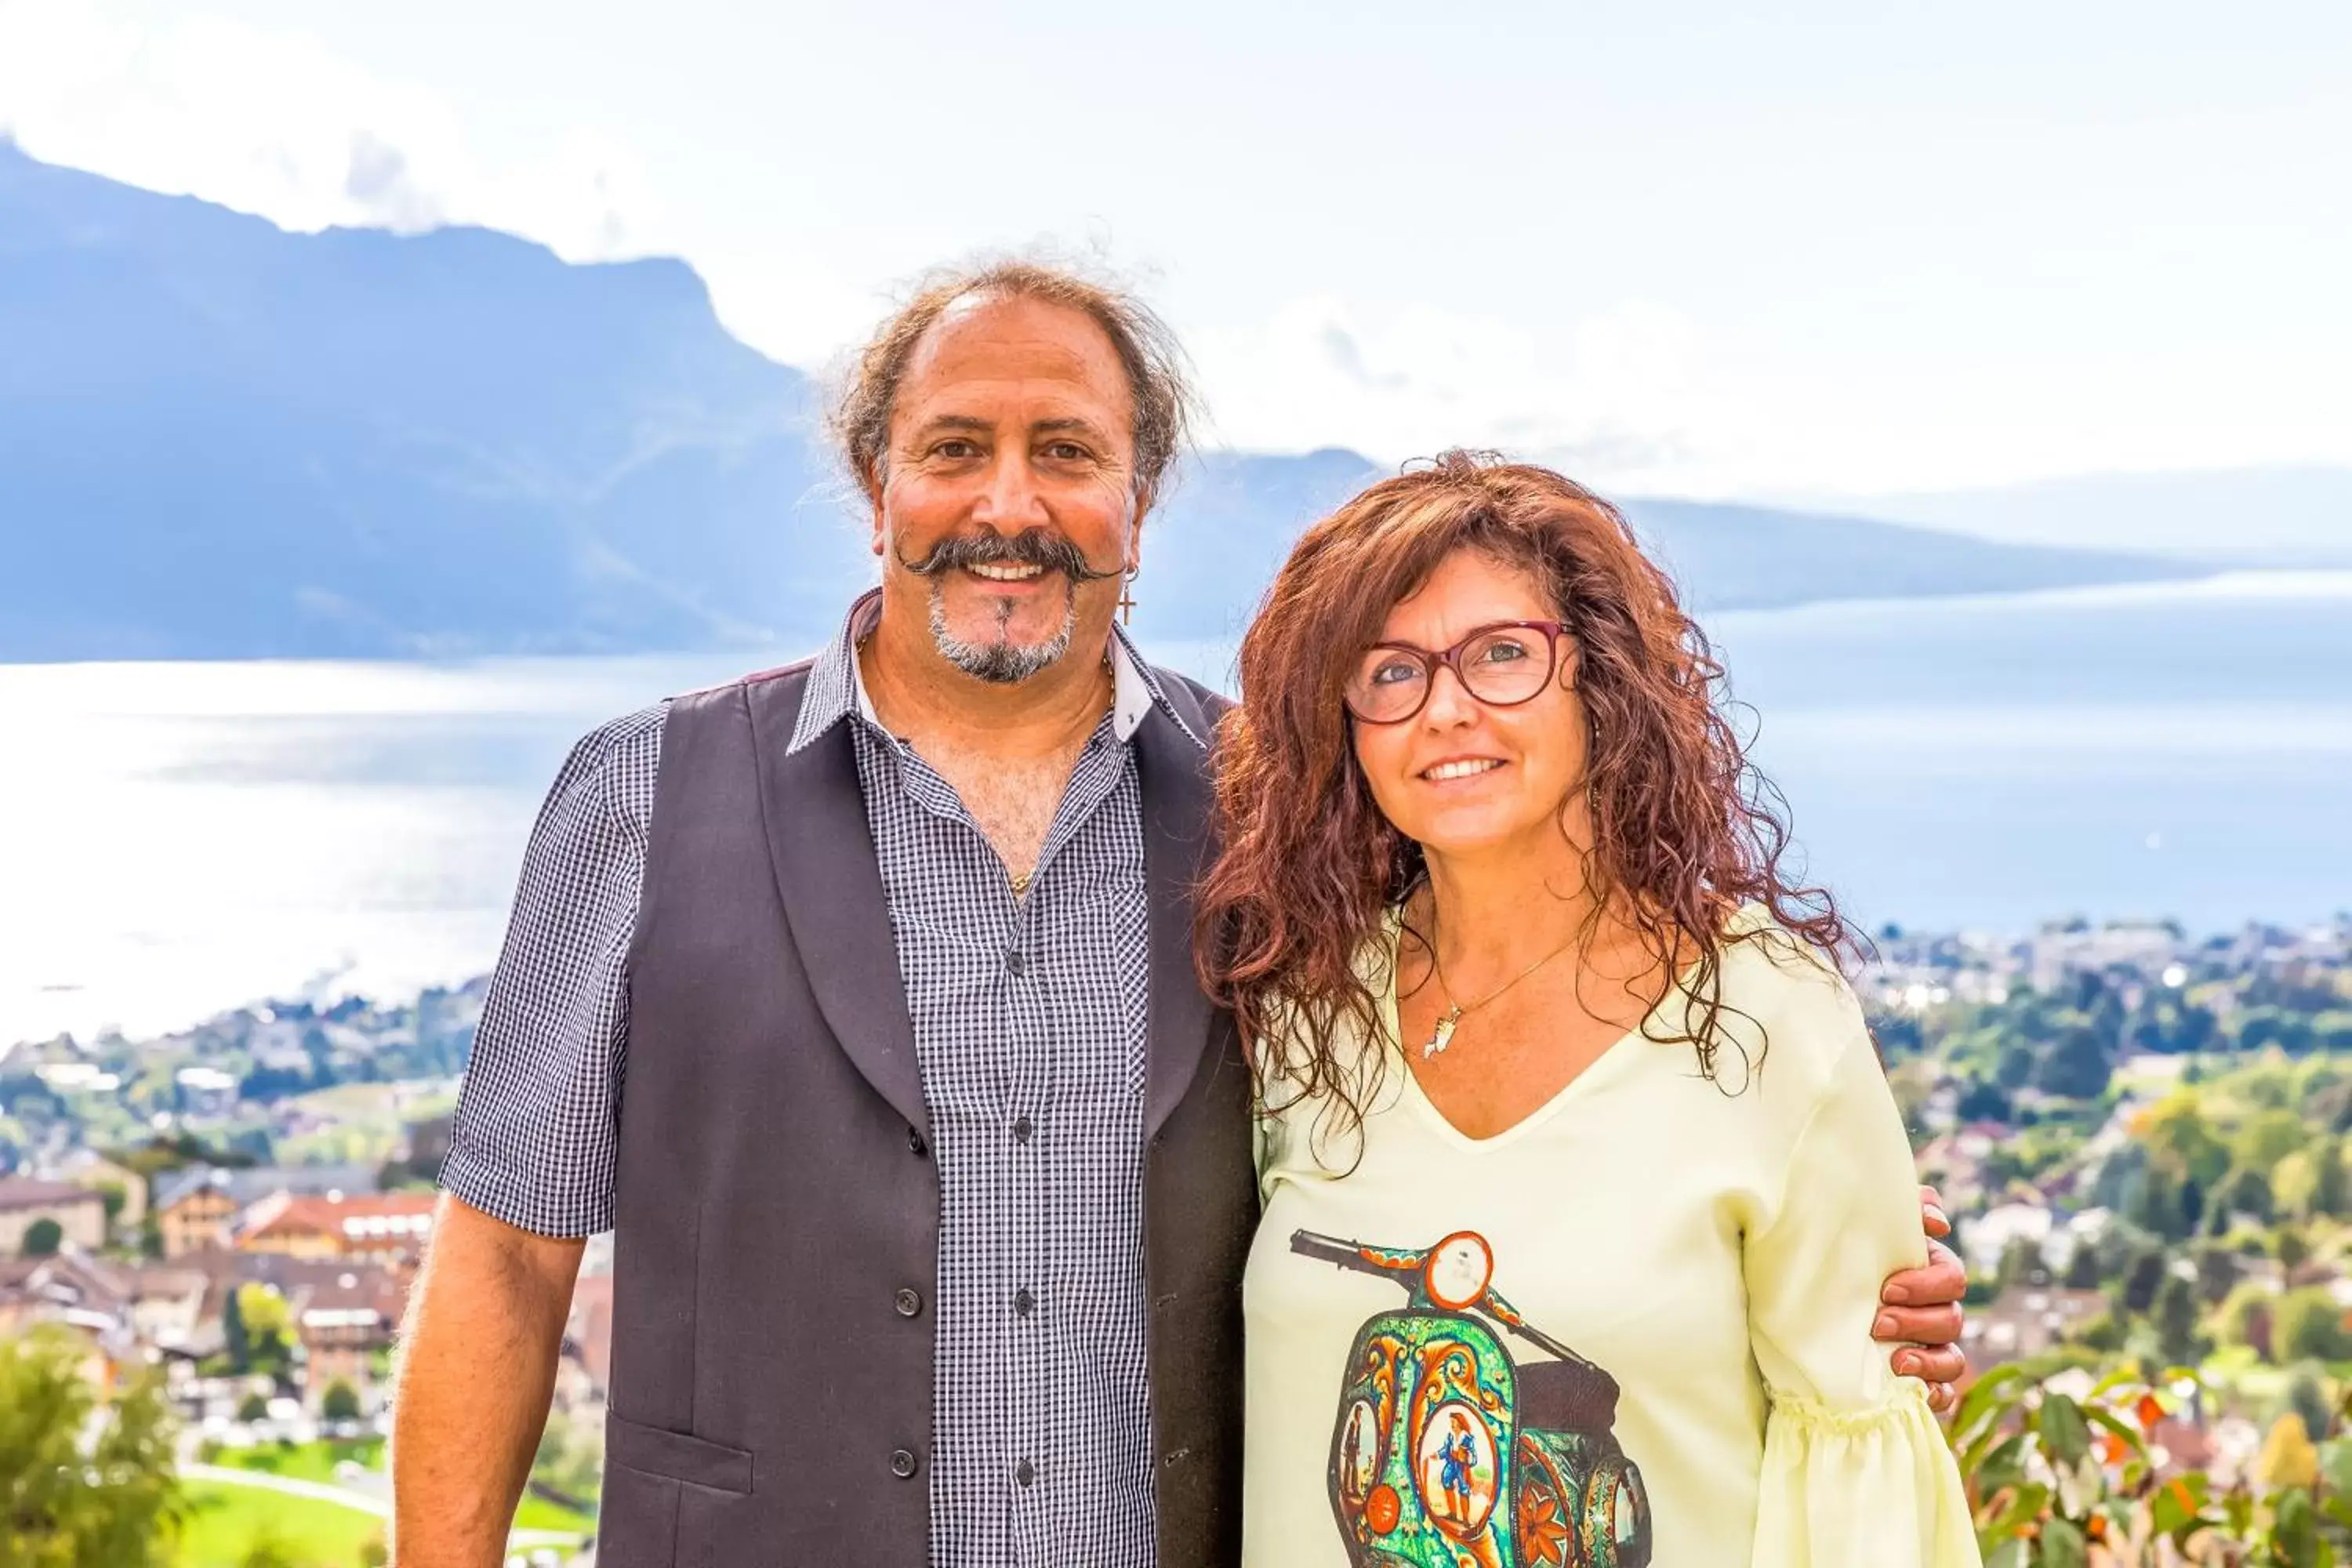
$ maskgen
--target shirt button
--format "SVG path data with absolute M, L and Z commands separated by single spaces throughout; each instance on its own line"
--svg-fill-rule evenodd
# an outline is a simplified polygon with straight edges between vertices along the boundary
M 1017 1314 L 1025 1318 L 1034 1310 L 1035 1300 L 1032 1291 L 1024 1287 L 1016 1290 L 1013 1299 L 1014 1309 Z
M 1025 1144 L 1031 1141 L 1034 1131 L 1034 1122 L 1028 1116 L 1024 1115 L 1016 1118 L 1013 1124 L 1013 1133 L 1018 1142 Z
M 1018 976 L 1024 973 L 1027 966 L 1025 957 L 1017 950 L 1006 950 L 1005 960 L 1007 968 L 1012 974 Z
M 890 1457 L 889 1464 L 892 1474 L 901 1479 L 910 1479 L 916 1474 L 918 1468 L 917 1458 L 912 1451 L 902 1448 L 894 1451 Z
M 1030 1460 L 1024 1458 L 1017 1463 L 1014 1472 L 1015 1479 L 1020 1485 L 1025 1488 L 1033 1484 L 1035 1478 L 1035 1468 Z
M 912 1289 L 901 1289 L 895 1294 L 894 1302 L 897 1310 L 902 1317 L 914 1318 L 920 1312 L 922 1304 L 920 1294 Z

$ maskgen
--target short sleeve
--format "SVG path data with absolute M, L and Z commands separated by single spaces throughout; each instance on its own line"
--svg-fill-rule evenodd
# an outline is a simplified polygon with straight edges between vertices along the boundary
M 1781 1202 L 1769 1223 L 1745 1246 L 1752 1348 L 1770 1401 L 1751 1568 L 1975 1568 L 1980 1560 L 1958 1467 L 1919 1383 L 1894 1374 L 1885 1347 L 1870 1338 L 1885 1275 L 1926 1261 L 1913 1165 L 1898 1110 L 1850 993 L 1843 997 L 1839 1028 L 1848 1034 L 1793 1152 Z
M 652 801 L 667 706 L 659 705 L 601 727 L 575 744 L 541 809 L 529 843 L 501 954 L 489 984 L 456 1113 L 441 1185 L 467 1205 L 524 1230 L 552 1237 L 584 1237 L 612 1226 L 615 1142 L 629 1031 L 627 961 L 637 916 Z

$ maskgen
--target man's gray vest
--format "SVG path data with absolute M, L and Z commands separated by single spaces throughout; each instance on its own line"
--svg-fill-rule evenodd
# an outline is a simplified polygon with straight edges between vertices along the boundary
M 613 1372 L 599 1568 L 741 1568 L 755 1565 L 926 1563 L 934 1362 L 931 1317 L 940 1200 L 917 1057 L 847 723 L 786 756 L 807 678 L 804 665 L 678 700 L 667 714 L 630 978 L 631 1021 L 618 1142 Z M 1160 1568 L 1204 1568 L 1238 1562 L 1242 1415 L 1241 1275 L 1255 1213 L 1247 1070 L 1229 1016 L 1212 1008 L 1192 978 L 1190 889 L 1209 836 L 1209 769 L 1198 747 L 1156 710 L 1136 732 L 1150 894 L 1150 1007 L 1144 1245 Z M 1168 699 L 1206 736 L 1218 700 L 1162 671 Z

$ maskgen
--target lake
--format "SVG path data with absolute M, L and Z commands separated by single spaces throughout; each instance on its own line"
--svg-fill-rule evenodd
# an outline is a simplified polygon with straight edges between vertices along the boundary
M 2197 583 L 1973 599 L 1845 603 L 1710 619 L 1765 766 L 1788 796 L 1809 866 L 1867 923 L 2021 931 L 2060 914 L 2174 916 L 2202 931 L 2261 919 L 2301 923 L 2352 907 L 2352 573 L 2257 573 Z M 9 721 L 0 808 L 14 827 L 0 853 L 0 1043 L 117 1025 L 136 1035 L 181 1026 L 212 1011 L 270 995 L 401 993 L 479 973 L 492 962 L 532 812 L 572 739 L 603 718 L 804 650 L 774 654 L 409 665 L 289 662 L 0 666 L 0 707 Z M 1223 684 L 1231 644 L 1154 647 L 1160 660 Z

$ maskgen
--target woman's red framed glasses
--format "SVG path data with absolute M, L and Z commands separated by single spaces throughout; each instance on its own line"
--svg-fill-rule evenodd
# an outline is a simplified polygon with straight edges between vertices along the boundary
M 1547 687 L 1559 668 L 1561 640 L 1570 629 L 1559 621 L 1528 620 L 1483 624 L 1444 651 L 1433 651 L 1403 642 L 1379 642 L 1364 652 L 1349 676 L 1342 698 L 1349 711 L 1362 723 L 1396 724 L 1412 719 L 1426 706 L 1440 668 L 1450 669 L 1467 694 L 1491 707 L 1514 707 L 1531 700 Z

